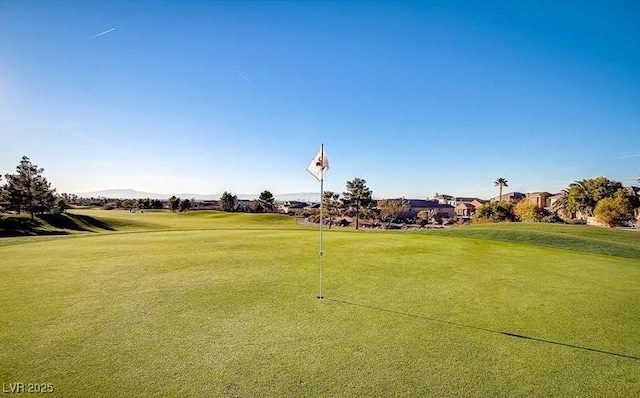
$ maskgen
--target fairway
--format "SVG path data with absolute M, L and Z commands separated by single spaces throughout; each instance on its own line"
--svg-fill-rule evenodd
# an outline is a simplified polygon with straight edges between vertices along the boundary
M 640 262 L 637 232 L 559 226 L 529 227 L 497 226 L 430 232 L 324 230 L 324 300 L 316 299 L 318 287 L 318 233 L 313 227 L 297 225 L 294 219 L 283 216 L 198 212 L 175 214 L 160 212 L 130 213 L 118 211 L 80 210 L 71 213 L 112 226 L 112 230 L 86 224 L 86 231 L 60 236 L 0 238 L 0 382 L 49 383 L 55 387 L 54 396 L 246 396 L 382 396 L 521 396 L 640 396 Z M 539 238 L 526 240 L 526 228 L 535 228 Z M 564 247 L 550 244 L 562 235 Z

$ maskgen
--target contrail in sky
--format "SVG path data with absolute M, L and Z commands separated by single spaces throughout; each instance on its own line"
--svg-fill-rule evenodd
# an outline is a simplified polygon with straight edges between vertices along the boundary
M 250 82 L 239 70 L 235 71 L 240 75 L 240 77 L 246 81 L 246 82 Z
M 103 35 L 110 33 L 116 30 L 116 28 L 113 28 L 109 29 L 93 36 L 90 38 L 93 39 Z

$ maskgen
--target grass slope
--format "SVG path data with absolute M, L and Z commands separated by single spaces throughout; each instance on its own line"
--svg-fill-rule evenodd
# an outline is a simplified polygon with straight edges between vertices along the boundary
M 398 233 L 327 231 L 325 235 L 325 300 L 316 300 L 318 278 L 317 232 L 280 217 L 207 213 L 184 215 L 161 213 L 86 213 L 121 231 L 56 237 L 6 238 L 11 244 L 0 247 L 0 347 L 0 381 L 53 383 L 58 396 L 505 396 L 640 396 L 640 360 L 572 347 L 577 346 L 640 358 L 640 260 L 518 243 L 424 233 Z M 540 339 L 530 340 L 506 336 L 502 331 Z
M 499 224 L 480 224 L 434 231 L 434 233 L 450 236 L 514 242 L 566 249 L 572 250 L 640 259 L 640 232 L 632 230 L 618 230 L 592 226 L 531 223 L 503 223 Z

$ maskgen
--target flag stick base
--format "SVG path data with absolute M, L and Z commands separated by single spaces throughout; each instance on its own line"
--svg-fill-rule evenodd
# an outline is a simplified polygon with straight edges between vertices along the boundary
M 317 296 L 317 299 L 324 299 L 324 296 Z

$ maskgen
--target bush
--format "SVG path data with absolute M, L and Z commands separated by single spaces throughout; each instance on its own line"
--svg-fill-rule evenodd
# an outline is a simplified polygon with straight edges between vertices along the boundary
M 487 203 L 478 208 L 474 216 L 474 222 L 481 223 L 494 222 L 515 221 L 516 217 L 513 211 L 513 203 L 506 201 Z
M 623 225 L 632 218 L 633 212 L 629 199 L 622 193 L 616 193 L 615 197 L 601 199 L 597 204 L 595 208 L 594 214 L 599 221 L 611 227 Z

